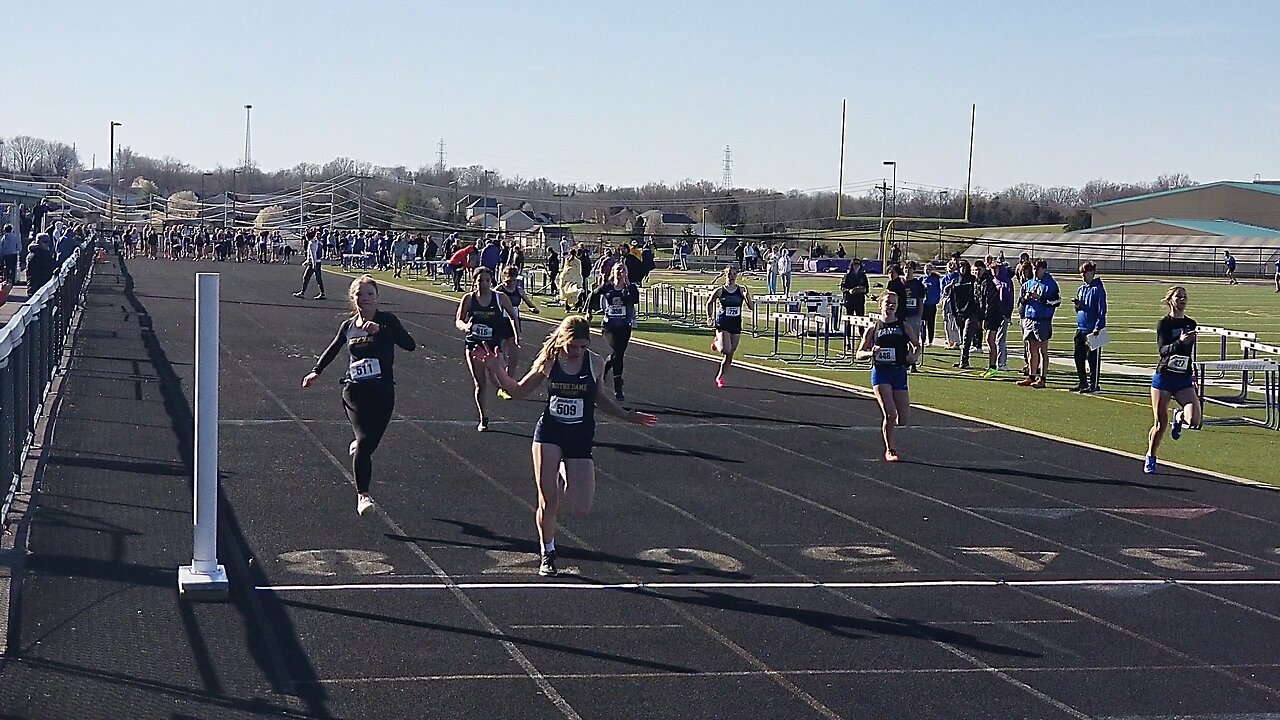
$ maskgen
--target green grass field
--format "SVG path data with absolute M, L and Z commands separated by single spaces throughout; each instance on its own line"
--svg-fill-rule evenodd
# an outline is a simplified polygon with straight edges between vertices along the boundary
M 1020 374 L 1010 372 L 989 380 L 952 367 L 959 353 L 930 347 L 921 373 L 911 377 L 913 403 L 1041 432 L 1094 445 L 1135 453 L 1145 453 L 1146 433 L 1151 421 L 1148 378 L 1104 374 L 1101 395 L 1081 396 L 1066 391 L 1076 383 L 1073 367 L 1054 364 L 1048 389 L 1032 390 L 1014 385 Z M 1202 324 L 1258 332 L 1261 343 L 1280 344 L 1280 298 L 1273 286 L 1260 284 L 1232 286 L 1202 280 L 1103 278 L 1108 290 L 1111 343 L 1104 351 L 1104 361 L 1150 368 L 1155 364 L 1154 326 L 1163 313 L 1160 300 L 1169 285 L 1184 284 L 1189 296 L 1188 314 Z M 1280 465 L 1271 460 L 1280 437 L 1278 432 L 1248 424 L 1209 424 L 1203 432 L 1190 433 L 1177 443 L 1166 438 L 1160 452 L 1162 459 L 1280 486 Z M 772 334 L 762 328 L 759 338 L 744 332 L 738 354 L 743 360 L 865 388 L 870 371 L 857 365 L 823 366 L 782 362 L 768 357 L 773 349 Z M 635 336 L 709 355 L 710 329 L 659 318 L 641 318 Z M 1055 334 L 1051 347 L 1054 357 L 1070 358 L 1075 319 L 1068 303 L 1055 319 Z M 648 283 L 712 284 L 714 273 L 657 271 Z M 792 290 L 837 291 L 840 275 L 797 275 Z M 428 280 L 393 280 L 388 273 L 372 273 L 381 280 L 455 297 L 450 288 Z M 1261 410 L 1241 411 L 1209 403 L 1205 416 L 1220 420 L 1247 416 L 1260 417 Z M 1020 334 L 1010 330 L 1010 367 L 1020 368 Z M 1080 281 L 1074 276 L 1058 276 L 1064 297 L 1070 298 Z M 754 275 L 741 280 L 757 294 L 764 293 L 764 276 Z M 1201 358 L 1218 354 L 1212 338 L 1201 336 Z M 526 324 L 527 346 L 541 341 L 543 333 Z M 799 345 L 795 338 L 784 338 L 780 352 L 794 354 Z M 565 315 L 558 306 L 544 308 L 543 317 L 555 320 Z M 985 354 L 970 360 L 975 367 L 985 367 Z M 1231 342 L 1230 357 L 1239 357 L 1239 342 Z M 885 280 L 872 278 L 872 295 Z M 715 370 L 708 364 L 707 382 L 711 384 Z M 534 296 L 540 306 L 546 298 Z

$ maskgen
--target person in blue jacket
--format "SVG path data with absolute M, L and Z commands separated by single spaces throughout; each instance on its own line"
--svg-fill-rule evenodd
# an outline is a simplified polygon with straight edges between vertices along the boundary
M 1035 259 L 1033 266 L 1033 277 L 1022 285 L 1020 302 L 1024 309 L 1024 315 L 1022 323 L 1024 338 L 1028 342 L 1029 366 L 1028 376 L 1016 384 L 1040 389 L 1046 387 L 1049 364 L 1049 344 L 1052 334 L 1052 321 L 1055 310 L 1061 303 L 1060 291 L 1057 282 L 1047 270 L 1047 262 L 1043 259 Z
M 1231 285 L 1239 284 L 1238 280 L 1235 276 L 1235 271 L 1237 263 L 1235 257 L 1231 254 L 1229 250 L 1224 250 L 1225 256 L 1224 263 L 1230 286 Z
M 1106 326 L 1107 304 L 1106 292 L 1102 282 L 1096 275 L 1096 265 L 1092 262 L 1086 262 L 1080 266 L 1083 283 L 1077 290 L 1073 303 L 1076 309 L 1077 327 L 1075 335 L 1074 357 L 1078 380 L 1076 392 L 1088 394 L 1098 392 L 1101 354 L 1100 347 L 1090 348 L 1090 341 L 1095 340 Z
M 941 287 L 942 277 L 932 263 L 931 263 L 926 265 L 926 270 L 922 281 L 926 290 L 924 305 L 922 312 L 922 325 L 923 333 L 920 339 L 923 346 L 930 345 L 934 342 L 937 307 L 941 300 Z

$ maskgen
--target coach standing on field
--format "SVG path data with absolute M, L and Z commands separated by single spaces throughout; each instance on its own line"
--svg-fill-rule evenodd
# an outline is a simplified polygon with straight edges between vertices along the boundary
M 1077 290 L 1074 300 L 1077 322 L 1074 345 L 1074 357 L 1078 380 L 1075 391 L 1081 393 L 1095 393 L 1099 388 L 1101 346 L 1097 344 L 1098 337 L 1106 325 L 1107 303 L 1106 292 L 1102 282 L 1096 275 L 1096 265 L 1092 262 L 1086 262 L 1080 266 L 1083 283 Z M 1086 375 L 1086 363 L 1089 368 Z M 1096 347 L 1091 347 L 1091 340 Z

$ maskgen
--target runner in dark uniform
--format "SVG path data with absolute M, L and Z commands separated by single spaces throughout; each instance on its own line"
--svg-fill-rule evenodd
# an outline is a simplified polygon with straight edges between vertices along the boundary
M 497 384 L 518 400 L 527 397 L 546 381 L 548 385 L 548 398 L 534 432 L 532 448 L 534 474 L 538 489 L 537 521 L 541 555 L 540 575 L 551 576 L 558 574 L 554 538 L 558 513 L 561 508 L 581 516 L 590 510 L 595 488 L 594 464 L 592 458 L 595 406 L 630 423 L 651 426 L 657 421 L 655 415 L 625 410 L 610 397 L 598 381 L 604 371 L 603 359 L 589 351 L 591 322 L 584 316 L 572 315 L 565 318 L 547 339 L 528 373 L 518 382 L 507 373 L 502 357 L 486 345 L 479 345 L 471 352 L 475 361 L 492 374 Z
M 884 459 L 889 462 L 897 462 L 899 458 L 894 441 L 896 427 L 907 425 L 910 406 L 910 398 L 908 388 L 908 368 L 915 360 L 920 348 L 920 340 L 914 329 L 898 317 L 899 295 L 887 291 L 880 296 L 882 315 L 874 327 L 867 330 L 856 354 L 858 360 L 872 360 L 871 384 L 883 414 L 882 432 L 885 444 Z
M 592 293 L 587 302 L 588 320 L 597 312 L 601 313 L 604 317 L 601 329 L 603 337 L 612 350 L 605 366 L 606 371 L 612 369 L 615 399 L 620 402 L 624 401 L 623 384 L 624 358 L 636 320 L 636 306 L 639 301 L 639 289 L 630 282 L 628 271 L 624 263 L 618 263 L 613 266 L 610 278 Z
M 1160 359 L 1151 384 L 1151 398 L 1155 422 L 1149 432 L 1147 454 L 1144 465 L 1144 473 L 1156 473 L 1157 463 L 1156 453 L 1166 428 L 1170 428 L 1170 436 L 1175 440 L 1180 438 L 1184 425 L 1195 430 L 1201 426 L 1202 408 L 1195 384 L 1193 358 L 1197 334 L 1195 320 L 1185 316 L 1187 297 L 1186 288 L 1176 285 L 1167 291 L 1164 300 L 1169 313 L 1157 323 L 1157 337 Z M 1179 404 L 1175 410 L 1171 429 L 1168 416 L 1168 404 L 1171 398 Z
M 541 312 L 526 292 L 520 276 L 519 266 L 508 264 L 503 269 L 503 282 L 496 287 L 497 291 L 506 296 L 512 308 L 513 313 L 510 317 L 512 332 L 504 341 L 502 349 L 507 362 L 507 370 L 509 374 L 515 373 L 520 361 L 521 346 L 516 341 L 521 333 L 520 310 L 522 303 L 526 303 L 535 315 Z M 511 398 L 504 390 L 498 389 L 498 396 L 506 399 Z
M 743 307 L 753 308 L 749 290 L 745 287 L 736 284 L 737 269 L 731 266 L 726 268 L 722 276 L 723 286 L 715 290 L 708 301 L 707 310 L 708 322 L 716 331 L 711 347 L 714 352 L 724 354 L 715 380 L 717 387 L 723 388 L 725 384 L 724 374 L 731 364 L 739 342 L 742 326 L 742 317 Z
M 341 379 L 343 404 L 355 436 L 349 449 L 357 491 L 357 512 L 363 516 L 374 507 L 369 492 L 371 477 L 371 458 L 382 438 L 392 415 L 395 399 L 393 367 L 395 345 L 412 352 L 417 345 L 393 313 L 377 310 L 377 283 L 368 274 L 352 281 L 348 295 L 353 311 L 353 315 L 342 322 L 333 341 L 320 357 L 312 371 L 302 380 L 303 388 L 310 387 L 346 344 L 351 362 Z
M 479 414 L 478 431 L 484 432 L 488 429 L 486 372 L 484 366 L 473 358 L 471 350 L 483 344 L 496 354 L 509 336 L 518 344 L 518 338 L 509 319 L 515 313 L 507 296 L 492 289 L 493 281 L 490 271 L 483 266 L 473 270 L 473 291 L 463 296 L 459 303 L 455 323 L 456 327 L 465 334 L 466 349 L 465 353 L 466 361 L 474 382 L 474 395 Z

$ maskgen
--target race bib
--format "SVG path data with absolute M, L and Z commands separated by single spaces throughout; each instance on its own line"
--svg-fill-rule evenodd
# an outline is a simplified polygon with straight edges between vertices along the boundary
M 627 308 L 624 306 L 613 306 L 611 305 L 606 307 L 605 312 L 606 317 L 613 318 L 621 318 L 626 316 L 627 312 Z
M 918 302 L 918 298 L 907 298 L 906 303 L 906 309 L 913 309 L 917 307 Z
M 724 307 L 724 313 L 725 317 L 730 318 L 736 318 L 741 316 L 741 307 Z
M 584 419 L 584 400 L 580 398 L 565 398 L 553 395 L 549 399 L 549 413 L 554 419 L 564 422 L 578 422 Z
M 881 347 L 876 350 L 875 357 L 875 361 L 878 363 L 896 363 L 896 348 L 888 347 Z
M 379 358 L 367 358 L 351 361 L 349 368 L 349 375 L 352 381 L 356 382 L 380 378 L 381 373 Z
M 1183 355 L 1175 355 L 1170 357 L 1167 364 L 1167 368 L 1171 371 L 1176 372 L 1188 372 L 1190 368 L 1190 357 Z
M 482 339 L 490 339 L 493 335 L 493 329 L 491 326 L 480 324 L 472 324 L 471 333 L 474 337 Z

